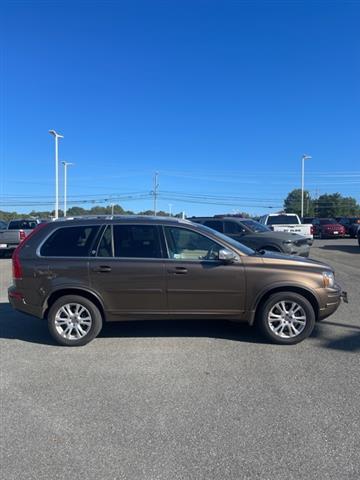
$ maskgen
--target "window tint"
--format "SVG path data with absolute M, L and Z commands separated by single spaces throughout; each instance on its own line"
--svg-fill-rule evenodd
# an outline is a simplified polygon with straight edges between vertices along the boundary
M 100 257 L 112 257 L 113 255 L 112 234 L 112 228 L 111 226 L 107 226 L 102 236 L 98 247 L 97 256 Z
M 236 234 L 246 233 L 246 229 L 239 224 L 234 221 L 225 221 L 225 233 Z
M 254 220 L 250 219 L 245 219 L 241 221 L 243 222 L 242 223 L 252 231 L 255 232 L 267 232 L 272 231 L 267 227 Z
M 11 221 L 9 224 L 8 229 L 33 229 L 37 226 L 37 222 L 36 221 L 22 220 L 17 220 L 15 221 Z
M 223 232 L 223 223 L 222 221 L 214 220 L 209 220 L 204 222 L 204 225 L 215 230 L 220 231 L 218 232 Z
M 176 260 L 217 260 L 219 255 L 219 251 L 222 247 L 210 239 L 202 235 L 187 229 L 175 227 L 165 227 L 164 229 L 170 258 Z
M 114 225 L 114 239 L 115 257 L 146 258 L 161 258 L 161 250 L 157 226 L 147 225 Z
M 329 218 L 325 219 L 320 219 L 320 225 L 334 224 L 338 224 L 338 222 L 336 220 Z
M 298 221 L 297 216 L 293 215 L 276 215 L 272 216 L 269 216 L 267 222 L 268 225 L 272 225 L 291 224 L 298 224 Z
M 42 256 L 73 257 L 85 257 L 89 256 L 91 247 L 96 234 L 99 228 L 98 226 L 78 226 L 76 227 L 68 227 L 60 228 L 53 233 L 45 242 L 41 248 L 40 252 Z

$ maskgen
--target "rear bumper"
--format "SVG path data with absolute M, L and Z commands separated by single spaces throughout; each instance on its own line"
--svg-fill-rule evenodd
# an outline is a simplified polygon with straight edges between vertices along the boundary
M 8 296 L 9 302 L 14 309 L 23 313 L 40 318 L 43 318 L 43 310 L 41 306 L 32 305 L 28 304 L 23 296 L 19 290 L 17 290 L 15 286 L 10 286 L 8 289 Z

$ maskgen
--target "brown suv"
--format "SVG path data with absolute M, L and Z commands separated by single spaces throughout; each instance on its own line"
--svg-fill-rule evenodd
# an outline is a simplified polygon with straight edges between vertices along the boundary
M 267 252 L 257 252 L 216 231 L 188 221 L 158 217 L 140 217 L 133 216 L 59 221 L 40 225 L 15 251 L 13 257 L 13 283 L 8 292 L 10 302 L 15 309 L 47 320 L 50 332 L 57 342 L 63 345 L 84 345 L 98 335 L 104 321 L 147 319 L 221 318 L 258 324 L 266 336 L 277 343 L 294 344 L 309 336 L 316 321 L 327 317 L 336 310 L 341 300 L 341 288 L 335 283 L 333 270 L 323 263 Z

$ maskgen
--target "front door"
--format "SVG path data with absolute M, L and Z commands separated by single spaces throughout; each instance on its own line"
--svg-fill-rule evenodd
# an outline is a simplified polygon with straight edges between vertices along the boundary
M 169 259 L 166 260 L 167 293 L 168 307 L 171 314 L 192 314 L 199 316 L 239 316 L 245 309 L 245 279 L 244 268 L 239 257 L 238 263 L 226 264 L 218 259 L 219 250 L 224 247 L 204 235 L 185 227 L 165 226 L 164 230 Z
M 90 276 L 92 288 L 99 293 L 104 303 L 109 319 L 114 320 L 122 318 L 141 317 L 166 313 L 166 303 L 164 265 L 160 244 L 158 227 L 154 225 L 130 224 L 107 225 L 100 242 L 95 257 L 90 260 Z

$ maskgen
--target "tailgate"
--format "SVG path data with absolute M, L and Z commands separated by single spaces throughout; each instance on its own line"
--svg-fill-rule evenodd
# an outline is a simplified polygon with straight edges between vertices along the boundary
M 279 231 L 291 233 L 296 233 L 300 235 L 307 236 L 311 235 L 310 227 L 303 225 L 293 224 L 295 225 L 273 225 L 273 231 Z

